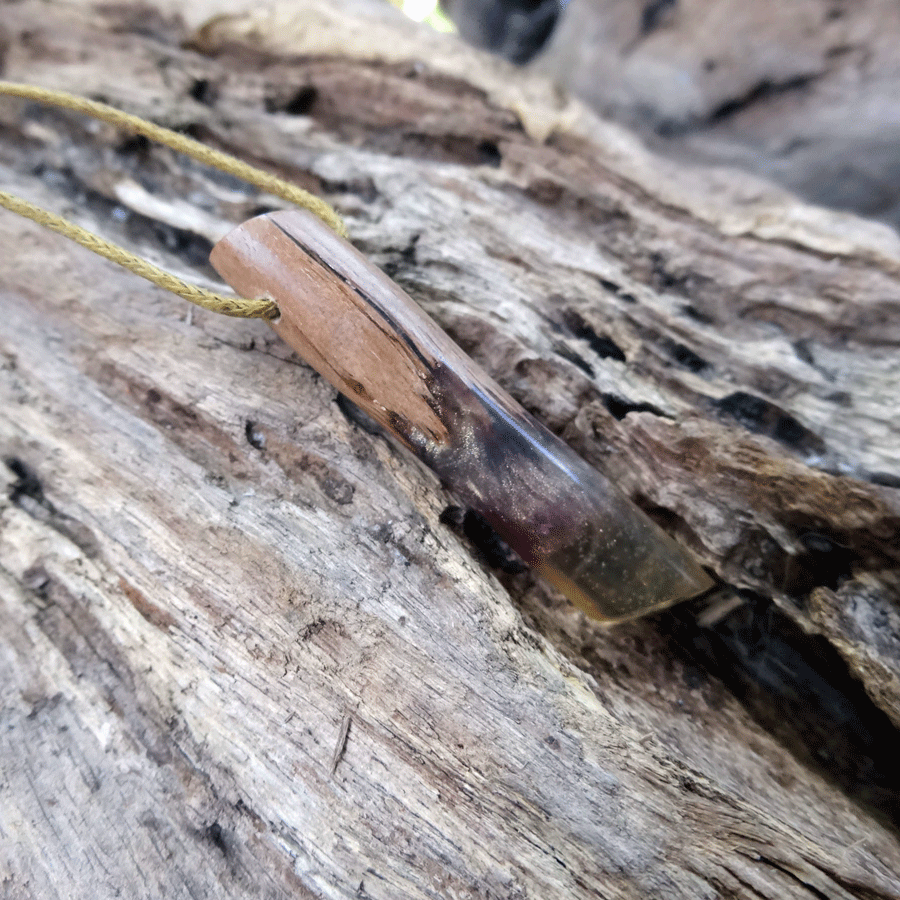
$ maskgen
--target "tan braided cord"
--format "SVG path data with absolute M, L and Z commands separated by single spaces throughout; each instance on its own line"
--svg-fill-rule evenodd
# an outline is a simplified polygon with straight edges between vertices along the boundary
M 124 249 L 105 240 L 62 217 L 6 192 L 0 192 L 0 206 L 34 221 L 69 238 L 82 246 L 144 278 L 158 286 L 208 310 L 232 317 L 274 319 L 278 317 L 278 306 L 271 300 L 248 299 L 232 296 L 224 296 L 185 282 Z

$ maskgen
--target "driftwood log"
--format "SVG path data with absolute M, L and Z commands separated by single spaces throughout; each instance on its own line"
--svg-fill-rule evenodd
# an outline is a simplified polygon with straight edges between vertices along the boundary
M 202 314 L 34 225 L 0 214 L 0 446 L 5 464 L 0 512 L 0 893 L 9 898 L 187 897 L 556 898 L 900 898 L 900 661 L 900 381 L 900 238 L 887 227 L 807 206 L 742 174 L 694 170 L 659 160 L 540 81 L 405 22 L 380 5 L 301 2 L 192 27 L 161 7 L 55 5 L 26 0 L 2 7 L 2 77 L 75 90 L 186 131 L 321 193 L 345 215 L 355 244 L 405 286 L 502 385 L 695 552 L 720 585 L 714 598 L 606 631 L 502 556 L 425 470 L 372 429 L 265 326 Z M 55 208 L 193 279 L 213 281 L 206 253 L 229 226 L 278 203 L 166 151 L 79 117 L 7 100 L 0 104 L 0 186 Z

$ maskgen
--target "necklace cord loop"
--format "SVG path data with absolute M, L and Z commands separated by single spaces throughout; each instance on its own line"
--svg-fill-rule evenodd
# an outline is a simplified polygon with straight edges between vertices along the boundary
M 220 170 L 316 215 L 342 237 L 346 237 L 346 227 L 337 212 L 322 199 L 272 174 L 252 166 L 226 153 L 211 148 L 196 140 L 105 104 L 65 92 L 32 85 L 0 81 L 0 96 L 11 96 L 88 115 L 184 154 L 198 162 Z M 142 258 L 60 217 L 14 195 L 0 191 L 0 206 L 61 234 L 84 247 L 198 306 L 227 316 L 273 320 L 279 316 L 275 301 L 224 296 L 185 282 Z

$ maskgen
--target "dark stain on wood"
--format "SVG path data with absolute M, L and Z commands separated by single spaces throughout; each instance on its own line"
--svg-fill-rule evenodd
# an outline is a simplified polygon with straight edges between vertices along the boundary
M 151 601 L 139 590 L 122 577 L 119 577 L 119 586 L 126 597 L 145 620 L 156 627 L 165 630 L 176 625 L 177 621 L 171 613 Z

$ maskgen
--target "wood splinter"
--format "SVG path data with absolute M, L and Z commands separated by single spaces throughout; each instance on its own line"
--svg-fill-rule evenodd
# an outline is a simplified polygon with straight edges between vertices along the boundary
M 602 621 L 617 621 L 657 610 L 708 590 L 713 583 L 697 562 L 611 483 L 538 422 L 480 368 L 402 289 L 311 213 L 292 210 L 265 214 L 240 225 L 214 247 L 210 260 L 222 277 L 243 297 L 275 299 L 282 315 L 271 326 L 301 357 L 430 467 L 461 502 L 478 511 L 526 562 L 588 614 Z

